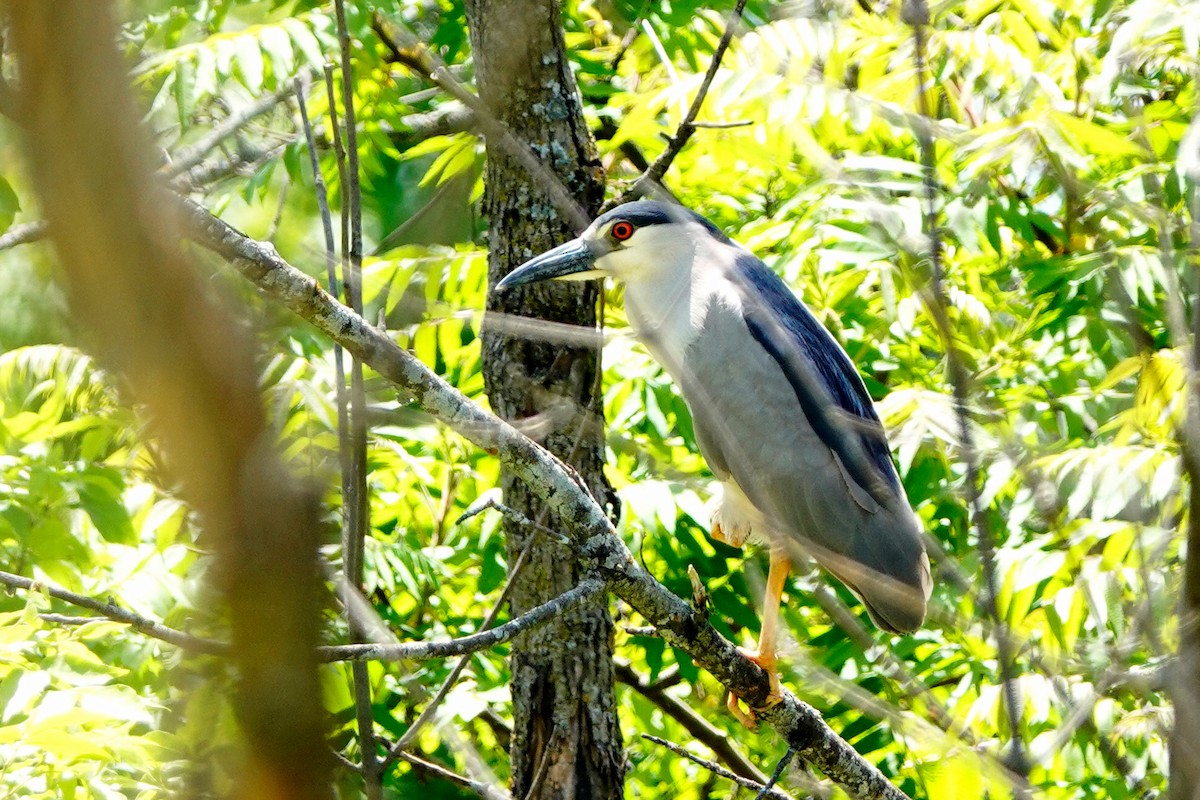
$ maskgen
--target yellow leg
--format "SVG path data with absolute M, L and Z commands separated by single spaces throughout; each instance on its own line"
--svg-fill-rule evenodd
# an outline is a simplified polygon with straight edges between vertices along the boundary
M 783 697 L 777 665 L 777 631 L 782 592 L 790 571 L 790 559 L 782 552 L 772 548 L 770 556 L 770 565 L 763 605 L 762 627 L 757 651 L 742 651 L 748 658 L 756 663 L 767 673 L 770 683 L 770 693 L 764 707 L 771 707 Z M 737 697 L 731 694 L 728 701 L 729 709 L 741 722 L 749 727 L 754 725 L 753 709 L 748 715 L 741 711 Z

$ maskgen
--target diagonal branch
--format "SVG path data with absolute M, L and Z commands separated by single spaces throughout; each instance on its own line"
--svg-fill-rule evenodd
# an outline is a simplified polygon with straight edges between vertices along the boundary
M 634 183 L 613 205 L 618 205 L 626 201 L 651 194 L 698 127 L 695 122 L 725 53 L 739 24 L 747 1 L 739 0 L 726 23 L 725 30 L 714 52 L 697 94 L 666 148 Z
M 770 798 L 774 800 L 792 800 L 789 795 L 775 788 L 766 786 L 767 776 L 762 776 L 761 780 L 753 779 L 730 771 L 715 763 L 699 757 L 689 752 L 685 748 L 657 736 L 643 733 L 642 738 L 659 745 L 674 753 L 695 763 L 716 775 L 732 782 L 737 786 L 758 792 L 760 796 Z
M 765 673 L 704 620 L 697 620 L 691 607 L 648 574 L 635 560 L 605 514 L 562 463 L 505 422 L 476 405 L 379 330 L 329 296 L 312 279 L 283 260 L 272 246 L 253 241 L 190 200 L 181 198 L 177 203 L 190 237 L 220 255 L 269 298 L 291 309 L 396 385 L 404 399 L 416 403 L 477 446 L 494 454 L 559 516 L 582 563 L 653 625 L 668 643 L 687 652 L 695 662 L 750 705 L 765 706 L 772 689 Z M 759 718 L 774 727 L 796 750 L 797 755 L 854 793 L 857 797 L 898 799 L 906 796 L 827 725 L 817 711 L 785 690 L 782 702 L 759 712 Z
M 617 679 L 632 688 L 677 722 L 695 739 L 709 748 L 719 760 L 730 767 L 734 773 L 755 784 L 752 788 L 756 789 L 767 782 L 767 776 L 732 743 L 728 734 L 714 726 L 681 700 L 666 692 L 666 687 L 656 684 L 651 684 L 641 675 L 636 672 L 628 662 L 617 661 L 615 666 Z
M 255 118 L 270 111 L 293 94 L 294 88 L 292 82 L 287 82 L 274 92 L 260 98 L 231 114 L 198 141 L 170 156 L 167 164 L 162 167 L 160 171 L 169 177 L 174 177 L 183 173 L 200 164 L 211 150 L 236 133 Z
M 408 753 L 400 753 L 399 757 L 407 762 L 420 772 L 427 775 L 445 780 L 470 791 L 487 800 L 512 800 L 511 795 L 489 784 L 474 780 L 455 773 L 443 767 Z

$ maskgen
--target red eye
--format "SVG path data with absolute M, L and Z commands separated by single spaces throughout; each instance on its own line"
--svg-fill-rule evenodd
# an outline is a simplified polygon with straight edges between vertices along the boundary
M 634 233 L 634 227 L 631 223 L 622 220 L 614 223 L 610 230 L 611 236 L 618 241 L 624 241 L 629 239 Z

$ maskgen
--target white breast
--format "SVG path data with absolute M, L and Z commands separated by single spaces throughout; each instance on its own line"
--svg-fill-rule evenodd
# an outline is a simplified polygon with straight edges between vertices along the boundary
M 735 308 L 740 302 L 730 278 L 736 247 L 713 240 L 707 233 L 693 233 L 688 226 L 665 226 L 659 238 L 672 240 L 656 242 L 644 252 L 674 253 L 676 257 L 653 263 L 639 263 L 635 269 L 621 270 L 625 285 L 625 305 L 627 316 L 636 335 L 673 374 L 682 366 L 687 349 L 699 334 L 711 304 L 720 303 Z

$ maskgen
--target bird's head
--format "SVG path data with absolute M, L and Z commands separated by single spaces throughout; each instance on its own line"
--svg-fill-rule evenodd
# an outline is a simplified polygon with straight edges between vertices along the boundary
M 692 263 L 698 246 L 706 241 L 728 243 L 727 237 L 707 219 L 679 205 L 644 200 L 623 204 L 601 215 L 577 238 L 552 249 L 524 263 L 504 278 L 496 287 L 497 291 L 549 279 L 582 280 L 611 276 L 619 280 L 630 281 L 656 274 L 683 269 Z

